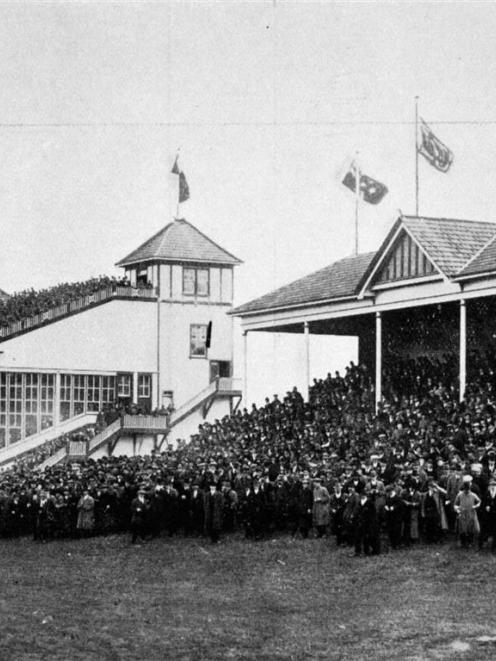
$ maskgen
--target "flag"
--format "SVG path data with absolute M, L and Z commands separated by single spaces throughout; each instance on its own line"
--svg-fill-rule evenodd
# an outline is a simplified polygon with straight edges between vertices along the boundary
M 380 203 L 388 191 L 387 187 L 380 182 L 370 177 L 359 172 L 359 191 L 365 201 L 373 205 Z M 352 164 L 341 183 L 354 192 L 356 191 L 356 173 L 357 169 L 355 164 Z
M 189 188 L 186 178 L 183 172 L 180 168 L 178 162 L 178 157 L 177 155 L 171 173 L 179 175 L 179 204 L 189 199 L 190 195 Z
M 453 161 L 453 154 L 450 149 L 435 136 L 430 128 L 422 118 L 420 118 L 420 143 L 417 147 L 419 153 L 423 155 L 430 164 L 438 170 L 442 172 L 447 172 Z

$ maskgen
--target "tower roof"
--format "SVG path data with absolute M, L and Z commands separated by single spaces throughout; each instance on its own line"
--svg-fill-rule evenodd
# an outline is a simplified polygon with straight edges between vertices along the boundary
M 214 242 L 185 219 L 177 219 L 167 225 L 116 264 L 118 267 L 147 262 L 166 261 L 178 261 L 212 263 L 230 265 L 241 264 L 240 260 Z

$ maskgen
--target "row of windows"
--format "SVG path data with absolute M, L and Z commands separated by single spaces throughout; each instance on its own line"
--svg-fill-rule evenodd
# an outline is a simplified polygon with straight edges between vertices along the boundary
M 55 374 L 0 372 L 0 448 L 53 426 L 55 415 Z M 131 399 L 133 390 L 133 374 L 105 375 L 93 375 L 61 374 L 60 379 L 59 416 L 62 421 L 86 412 L 96 412 L 108 404 L 112 404 L 117 400 Z M 138 399 L 151 399 L 151 374 L 139 374 L 137 383 Z

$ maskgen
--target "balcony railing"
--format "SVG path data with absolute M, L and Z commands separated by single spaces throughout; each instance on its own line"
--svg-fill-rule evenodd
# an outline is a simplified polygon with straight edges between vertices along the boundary
M 0 327 L 0 339 L 5 339 L 12 335 L 26 331 L 37 327 L 47 322 L 52 321 L 72 313 L 81 311 L 95 304 L 111 300 L 117 298 L 126 298 L 131 299 L 136 298 L 155 299 L 157 295 L 155 289 L 151 288 L 139 288 L 120 286 L 117 285 L 104 288 L 94 293 L 52 308 L 46 311 L 10 324 L 9 325 Z

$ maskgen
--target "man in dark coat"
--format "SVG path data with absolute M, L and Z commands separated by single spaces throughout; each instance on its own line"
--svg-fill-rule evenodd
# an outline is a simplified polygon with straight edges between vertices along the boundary
M 394 485 L 389 485 L 386 490 L 387 494 L 384 508 L 386 525 L 390 544 L 392 549 L 397 549 L 400 544 L 402 531 L 403 509 L 403 502 Z
M 204 528 L 204 494 L 199 487 L 198 481 L 194 481 L 191 488 L 187 494 L 187 520 L 186 533 L 193 535 L 202 535 Z
M 42 490 L 35 500 L 34 508 L 35 533 L 34 538 L 43 542 L 53 538 L 56 515 L 55 501 L 46 491 Z
M 217 543 L 219 541 L 222 528 L 223 509 L 224 501 L 223 495 L 217 489 L 216 484 L 211 484 L 209 487 L 209 492 L 204 495 L 204 509 L 205 531 L 213 543 Z
M 131 501 L 131 521 L 132 543 L 136 542 L 138 535 L 143 542 L 146 537 L 146 522 L 149 506 L 145 497 L 145 489 L 140 488 L 136 497 Z
M 366 556 L 371 553 L 376 554 L 380 553 L 380 543 L 376 509 L 374 503 L 369 496 L 366 488 L 358 497 L 355 503 L 353 514 L 354 542 L 355 548 L 355 556 L 361 556 L 362 550 Z
M 299 530 L 305 540 L 308 536 L 312 525 L 313 515 L 312 517 L 313 507 L 313 490 L 310 484 L 310 479 L 306 476 L 302 482 L 300 487 L 296 489 L 294 496 L 295 497 L 296 523 L 296 527 L 293 532 L 293 537 Z
M 480 520 L 481 528 L 478 541 L 479 549 L 481 549 L 485 541 L 492 536 L 491 551 L 496 552 L 496 478 L 491 477 L 489 481 L 489 487 L 482 497 L 482 503 L 480 509 Z
M 344 518 L 343 518 L 346 501 L 340 482 L 336 482 L 333 488 L 333 493 L 330 499 L 331 527 L 331 532 L 336 538 L 337 545 L 339 546 L 345 542 L 345 531 Z
M 245 536 L 248 538 L 261 539 L 264 533 L 266 520 L 266 505 L 263 481 L 255 479 L 253 487 L 249 489 L 245 495 L 243 503 L 243 516 L 245 527 Z

